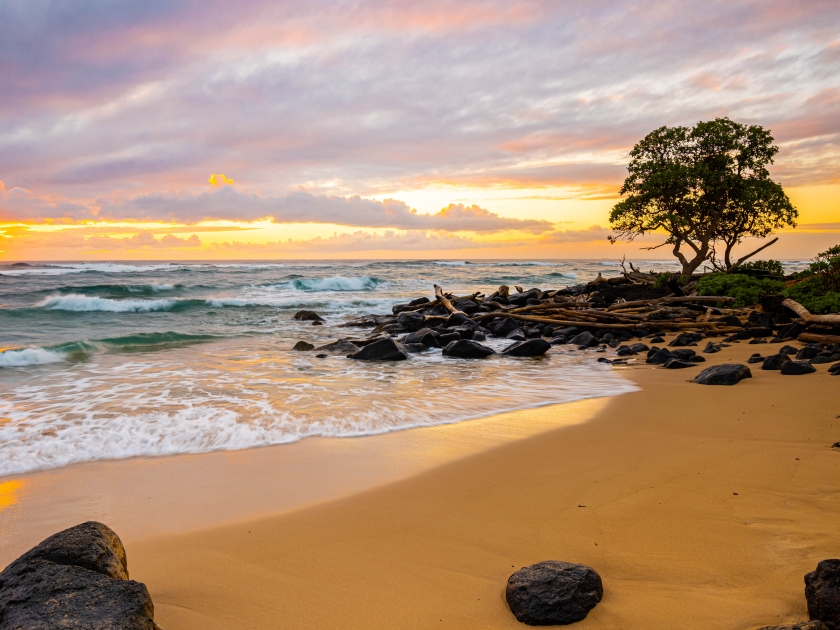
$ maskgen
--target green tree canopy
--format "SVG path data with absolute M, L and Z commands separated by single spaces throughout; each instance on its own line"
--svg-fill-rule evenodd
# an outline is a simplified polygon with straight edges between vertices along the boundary
M 627 177 L 619 193 L 628 196 L 614 206 L 610 215 L 610 223 L 615 233 L 609 240 L 631 240 L 651 232 L 664 231 L 668 236 L 662 245 L 671 245 L 673 253 L 681 263 L 683 275 L 690 275 L 704 262 L 714 258 L 718 249 L 722 249 L 727 268 L 736 266 L 771 243 L 732 263 L 732 248 L 748 236 L 763 238 L 784 225 L 794 226 L 798 213 L 780 186 L 770 178 L 767 168 L 778 151 L 769 132 L 759 125 L 746 126 L 723 117 L 712 121 L 699 122 L 693 127 L 662 127 L 650 133 L 632 149 Z

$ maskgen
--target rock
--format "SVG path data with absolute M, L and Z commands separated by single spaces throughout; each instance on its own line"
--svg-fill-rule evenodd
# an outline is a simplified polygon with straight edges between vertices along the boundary
M 554 337 L 563 336 L 567 338 L 570 338 L 576 335 L 580 332 L 580 328 L 573 326 L 568 327 L 560 328 L 554 330 L 552 334 Z
M 693 379 L 693 383 L 708 385 L 735 385 L 743 379 L 752 377 L 750 369 L 746 365 L 736 364 L 723 364 L 712 366 L 705 369 Z
M 571 338 L 568 343 L 575 346 L 592 347 L 598 345 L 598 339 L 588 331 L 584 331 Z
M 710 340 L 702 351 L 702 352 L 707 353 L 718 353 L 721 349 L 720 345 L 713 343 Z
M 406 344 L 402 344 L 402 348 L 409 353 L 419 353 L 428 350 L 428 348 L 426 345 L 419 343 L 408 343 Z
M 293 317 L 294 320 L 303 321 L 325 321 L 318 314 L 313 311 L 302 310 L 295 313 Z
M 825 364 L 831 363 L 835 360 L 830 356 L 817 355 L 813 359 L 809 360 L 812 365 Z
M 768 357 L 764 359 L 762 366 L 762 370 L 780 370 L 783 364 L 790 361 L 789 355 L 780 353 L 779 354 Z
M 689 360 L 693 359 L 696 355 L 695 351 L 690 349 L 678 349 L 670 351 L 670 352 L 673 357 L 684 360 Z
M 840 630 L 840 559 L 827 559 L 818 563 L 816 570 L 805 575 L 805 595 L 807 603 L 809 618 L 813 620 L 821 620 L 829 630 Z
M 693 355 L 687 360 L 690 362 L 695 363 L 699 363 L 704 362 L 707 360 L 705 358 L 699 355 Z
M 493 335 L 497 337 L 504 337 L 511 331 L 519 328 L 519 323 L 513 318 L 505 317 L 507 318 L 498 319 L 491 322 L 487 326 L 488 328 Z
M 480 308 L 479 304 L 471 300 L 463 300 L 452 304 L 457 309 L 468 315 L 471 315 L 478 312 Z
M 782 375 L 802 375 L 816 372 L 816 368 L 806 361 L 801 361 L 798 360 L 794 361 L 788 361 L 783 363 L 780 369 Z
M 503 355 L 518 357 L 532 357 L 544 355 L 551 347 L 550 343 L 540 338 L 535 338 L 515 343 L 501 351 Z
M 425 321 L 425 317 L 421 314 L 414 312 L 409 311 L 400 313 L 397 317 L 397 322 L 410 332 L 414 332 L 424 327 Z
M 839 372 L 840 370 L 840 363 L 835 363 L 837 364 L 831 365 L 827 370 L 831 373 Z
M 472 339 L 474 341 L 485 341 L 486 339 L 485 333 L 479 330 L 473 332 Z
M 629 346 L 629 348 L 637 353 L 647 352 L 650 348 L 646 344 L 642 343 L 634 343 Z
M 685 368 L 694 367 L 696 363 L 676 358 L 672 358 L 665 362 L 666 363 L 662 366 L 666 369 L 681 369 Z
M 713 321 L 725 324 L 729 327 L 742 327 L 743 323 L 737 317 L 733 316 L 727 316 L 718 318 Z
M 664 342 L 664 338 L 658 335 L 650 339 L 651 343 L 662 343 Z
M 749 341 L 749 344 L 753 345 L 758 344 L 764 344 L 768 342 L 764 339 L 758 338 L 754 338 Z
M 766 626 L 758 630 L 826 630 L 826 626 L 821 621 L 817 620 L 815 621 L 802 622 L 788 625 Z
M 116 533 L 102 523 L 88 522 L 55 534 L 15 560 L 0 575 L 0 627 L 12 629 L 45 630 L 56 628 L 82 628 L 95 630 L 116 628 L 128 630 L 159 630 L 153 621 L 154 609 L 151 598 L 145 585 L 128 579 L 125 551 Z
M 754 338 L 767 337 L 772 336 L 772 332 L 771 328 L 762 326 L 756 326 L 746 329 Z
M 443 348 L 443 355 L 456 358 L 483 358 L 491 355 L 496 354 L 494 350 L 477 342 L 470 340 L 459 339 L 450 343 Z
M 398 314 L 407 308 L 418 306 L 429 303 L 430 301 L 427 297 L 422 297 L 413 300 L 406 304 L 399 305 L 395 305 L 392 309 L 393 314 Z
M 603 586 L 599 575 L 591 568 L 585 565 L 556 561 L 545 561 L 521 569 L 510 576 L 506 589 L 506 599 L 511 611 L 518 621 L 531 625 L 567 625 L 584 619 L 603 597 Z
M 395 361 L 406 360 L 408 357 L 405 351 L 391 338 L 384 338 L 376 340 L 372 343 L 367 345 L 357 352 L 353 354 L 349 354 L 348 358 L 356 360 L 369 361 Z
M 469 317 L 462 313 L 453 313 L 448 316 L 446 327 L 464 326 L 468 326 L 472 328 L 476 327 L 476 323 L 472 321 Z
M 453 341 L 461 339 L 461 335 L 456 332 L 452 333 L 439 334 L 437 340 L 440 346 L 440 347 L 444 347 Z
M 697 335 L 690 333 L 681 333 L 674 339 L 669 343 L 669 347 L 674 347 L 695 346 L 700 339 Z
M 637 351 L 626 345 L 622 345 L 617 348 L 616 355 L 619 356 L 631 356 L 639 354 Z
M 799 350 L 799 351 L 796 355 L 796 360 L 807 360 L 811 359 L 815 357 L 820 353 L 821 349 L 819 347 L 807 346 Z
M 525 341 L 526 337 L 524 333 L 521 329 L 517 328 L 509 332 L 504 338 L 517 341 Z
M 652 348 L 646 362 L 655 365 L 664 365 L 668 361 L 677 357 L 668 350 L 663 348 L 655 350 Z
M 448 334 L 454 333 L 458 333 L 462 339 L 471 339 L 473 335 L 474 331 L 474 327 L 465 325 L 459 325 L 447 328 L 446 330 Z
M 798 349 L 790 345 L 784 345 L 779 351 L 780 354 L 787 354 L 785 355 L 793 354 L 795 355 L 798 351 Z
M 329 356 L 328 354 L 324 353 L 320 353 L 314 356 L 317 356 L 315 357 L 321 359 L 328 358 Z
M 337 355 L 345 356 L 352 353 L 358 352 L 361 348 L 359 346 L 343 338 L 335 342 L 315 348 L 315 351 L 322 353 L 336 354 Z
M 421 343 L 429 347 L 441 347 L 436 336 L 432 330 L 428 328 L 423 328 L 415 332 L 410 333 L 403 339 L 403 343 L 410 344 Z
M 759 363 L 763 363 L 765 359 L 765 357 L 764 357 L 758 353 L 754 353 L 756 354 L 751 355 L 746 363 L 750 364 Z

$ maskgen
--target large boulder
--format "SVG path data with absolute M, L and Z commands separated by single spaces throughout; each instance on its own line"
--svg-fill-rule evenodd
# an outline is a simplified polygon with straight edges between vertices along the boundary
M 818 563 L 816 570 L 805 575 L 805 595 L 810 620 L 821 620 L 829 630 L 840 630 L 840 559 L 827 559 Z
M 421 343 L 422 344 L 429 347 L 440 347 L 435 333 L 430 328 L 423 328 L 415 332 L 409 334 L 404 338 L 403 342 L 407 344 Z
M 818 355 L 821 351 L 821 347 L 809 346 L 804 346 L 796 355 L 796 360 L 808 360 L 813 358 Z
M 663 365 L 671 359 L 680 358 L 668 350 L 663 348 L 651 348 L 649 355 L 646 360 L 647 363 L 655 365 Z
M 796 360 L 782 363 L 780 370 L 782 375 L 802 375 L 816 372 L 816 368 L 806 361 Z
M 302 310 L 295 313 L 293 317 L 294 320 L 303 321 L 317 321 L 321 322 L 325 320 L 316 313 L 317 312 L 306 310 Z
M 698 342 L 702 337 L 702 335 L 697 333 L 681 333 L 667 345 L 673 347 L 696 346 Z
M 365 346 L 359 351 L 353 354 L 349 354 L 348 358 L 356 360 L 369 361 L 395 361 L 406 360 L 408 357 L 407 353 L 391 338 L 385 337 Z
M 443 348 L 442 355 L 455 358 L 483 358 L 495 354 L 494 350 L 484 345 L 472 340 L 459 339 L 448 344 Z
M 98 630 L 156 630 L 152 600 L 145 585 L 128 579 L 126 555 L 119 536 L 102 523 L 88 522 L 63 531 L 47 539 L 11 563 L 0 575 L 0 628 L 36 630 L 67 628 Z
M 721 346 L 711 341 L 710 340 L 702 351 L 702 352 L 707 353 L 716 353 L 721 351 Z
M 700 372 L 693 380 L 694 383 L 709 385 L 735 385 L 743 379 L 752 377 L 751 371 L 746 365 L 736 364 L 723 364 L 709 367 Z
M 349 354 L 358 352 L 360 347 L 348 340 L 342 338 L 337 341 L 315 348 L 317 352 L 345 356 Z
M 571 338 L 568 342 L 569 344 L 587 348 L 599 345 L 598 339 L 588 331 L 584 331 Z
M 547 341 L 541 338 L 534 338 L 515 343 L 509 346 L 502 351 L 503 355 L 518 357 L 527 357 L 542 356 L 551 348 L 551 344 Z
M 513 318 L 505 317 L 506 318 L 497 319 L 487 324 L 487 327 L 494 336 L 499 337 L 504 337 L 511 331 L 519 328 L 519 322 Z
M 292 349 L 295 351 L 311 351 L 316 347 L 312 344 L 301 340 L 296 343 Z
M 556 561 L 545 561 L 521 569 L 510 576 L 506 589 L 506 598 L 510 609 L 518 621 L 531 625 L 567 625 L 584 619 L 588 613 L 603 598 L 603 586 L 599 575 L 591 568 L 585 565 Z
M 787 354 L 780 353 L 765 358 L 762 364 L 762 370 L 780 370 L 783 364 L 792 361 Z
M 677 358 L 673 358 L 665 362 L 663 366 L 666 369 L 682 369 L 686 368 L 695 367 L 696 363 Z
M 425 318 L 423 315 L 416 312 L 401 312 L 397 317 L 397 321 L 406 331 L 413 332 L 423 328 L 425 322 Z

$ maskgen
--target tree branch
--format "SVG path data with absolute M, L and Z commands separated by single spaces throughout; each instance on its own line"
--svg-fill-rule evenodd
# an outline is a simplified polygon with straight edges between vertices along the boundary
M 746 260 L 778 241 L 778 236 L 756 250 L 745 256 L 739 259 L 731 268 L 735 268 L 742 264 Z

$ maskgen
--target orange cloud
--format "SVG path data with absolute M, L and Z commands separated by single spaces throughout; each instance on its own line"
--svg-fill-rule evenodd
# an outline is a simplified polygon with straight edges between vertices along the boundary
M 211 175 L 208 181 L 213 187 L 228 185 L 234 185 L 234 180 L 226 177 L 224 174 L 211 174 Z

